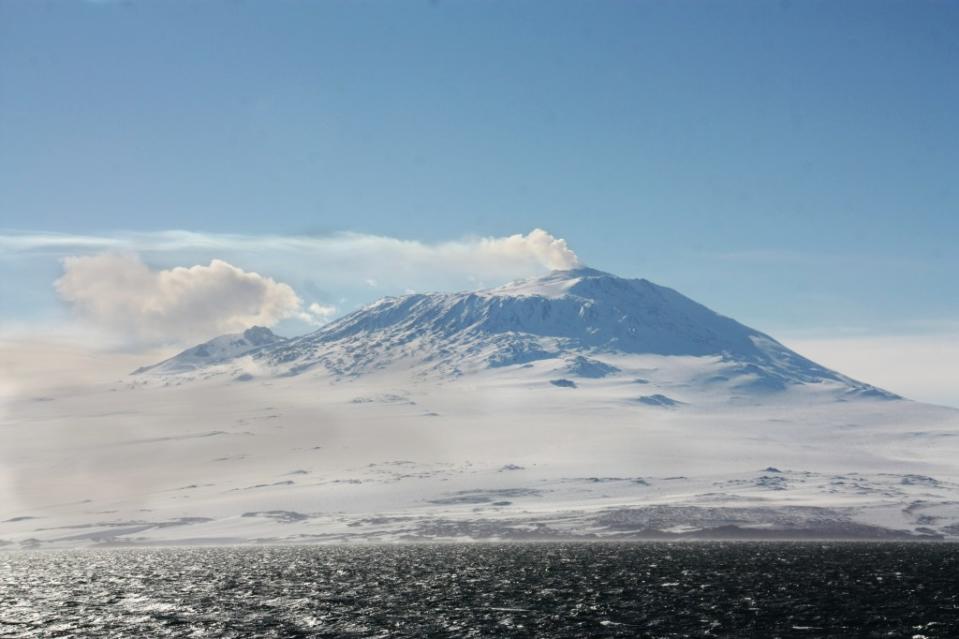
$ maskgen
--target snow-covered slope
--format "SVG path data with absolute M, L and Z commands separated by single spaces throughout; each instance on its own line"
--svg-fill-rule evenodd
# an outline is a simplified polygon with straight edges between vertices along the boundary
M 173 357 L 153 365 L 142 367 L 133 372 L 134 375 L 145 373 L 164 374 L 175 374 L 191 372 L 211 366 L 223 364 L 285 341 L 282 337 L 276 335 L 266 327 L 254 326 L 239 334 L 231 334 L 220 336 L 186 350 Z
M 712 365 L 704 367 L 703 385 L 721 384 L 741 392 L 785 390 L 789 385 L 832 383 L 844 393 L 894 398 L 891 394 L 843 376 L 798 355 L 769 336 L 716 313 L 673 290 L 642 279 L 626 279 L 588 268 L 553 272 L 544 277 L 515 282 L 493 289 L 462 293 L 416 294 L 382 299 L 303 337 L 272 341 L 262 348 L 242 350 L 214 359 L 199 360 L 191 349 L 150 371 L 165 374 L 195 370 L 203 362 L 221 364 L 232 357 L 250 354 L 262 371 L 264 367 L 275 375 L 296 375 L 319 368 L 341 376 L 357 376 L 378 369 L 403 368 L 422 375 L 448 378 L 489 368 L 499 368 L 546 360 L 570 361 L 569 374 L 588 376 L 613 372 L 603 357 L 642 354 L 706 358 Z

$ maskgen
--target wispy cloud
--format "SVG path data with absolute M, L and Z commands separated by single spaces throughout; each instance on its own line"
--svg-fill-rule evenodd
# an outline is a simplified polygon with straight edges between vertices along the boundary
M 298 253 L 333 260 L 351 260 L 364 257 L 381 256 L 403 261 L 407 265 L 419 264 L 453 266 L 463 270 L 492 270 L 503 272 L 517 267 L 534 265 L 551 269 L 572 268 L 581 262 L 565 241 L 541 229 L 535 229 L 529 233 L 498 237 L 474 237 L 451 241 L 432 243 L 375 235 L 346 232 L 320 236 L 216 234 L 176 230 L 149 232 L 119 232 L 106 235 L 77 235 L 50 233 L 0 233 L 0 250 L 11 252 L 55 252 L 121 250 L 143 253 L 164 253 L 185 251 L 270 252 Z
M 0 250 L 8 253 L 15 252 L 51 252 L 97 250 L 103 250 L 113 248 L 120 248 L 128 244 L 130 238 L 89 235 L 50 233 L 27 233 L 8 232 L 0 234 Z

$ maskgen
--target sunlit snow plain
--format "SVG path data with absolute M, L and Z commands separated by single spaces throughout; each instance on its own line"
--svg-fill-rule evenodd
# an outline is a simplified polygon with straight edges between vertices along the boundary
M 255 361 L 247 356 L 191 374 L 127 376 L 108 384 L 55 389 L 49 395 L 17 398 L 1 417 L 0 536 L 4 549 L 117 544 L 384 542 L 444 539 L 597 539 L 723 537 L 959 538 L 959 411 L 902 400 L 843 397 L 840 386 L 827 381 L 762 395 L 742 394 L 728 385 L 699 382 L 727 365 L 718 357 L 609 355 L 601 359 L 620 371 L 602 378 L 570 377 L 571 385 L 557 385 L 569 361 L 551 358 L 442 380 L 391 367 L 353 378 L 319 370 L 292 376 L 260 375 Z M 673 404 L 648 399 L 662 395 Z

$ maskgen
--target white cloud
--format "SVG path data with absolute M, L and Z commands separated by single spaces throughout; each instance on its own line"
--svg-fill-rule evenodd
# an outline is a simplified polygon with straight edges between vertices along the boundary
M 802 337 L 781 340 L 789 347 L 817 362 L 860 380 L 886 389 L 914 400 L 949 405 L 959 407 L 959 388 L 956 383 L 959 378 L 959 332 L 937 332 L 924 334 L 881 336 L 858 336 L 839 338 L 818 338 Z
M 272 326 L 280 320 L 301 313 L 301 300 L 290 286 L 259 274 L 245 271 L 219 259 L 212 260 L 209 264 L 158 270 L 150 268 L 134 254 L 106 254 L 68 257 L 63 260 L 64 274 L 54 285 L 61 299 L 71 305 L 78 315 L 96 325 L 135 340 L 158 341 L 206 339 L 215 335 L 243 330 L 252 325 Z
M 479 244 L 479 250 L 495 258 L 510 259 L 523 258 L 531 256 L 545 266 L 551 269 L 568 269 L 580 266 L 580 260 L 570 248 L 564 239 L 554 237 L 549 233 L 541 229 L 535 229 L 526 235 L 514 235 L 503 238 L 483 238 Z

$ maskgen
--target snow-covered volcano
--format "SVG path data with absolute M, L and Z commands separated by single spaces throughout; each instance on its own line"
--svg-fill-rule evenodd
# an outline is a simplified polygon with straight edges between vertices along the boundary
M 705 363 L 697 383 L 705 387 L 723 385 L 739 392 L 777 391 L 799 384 L 828 384 L 845 393 L 895 398 L 892 394 L 854 380 L 804 358 L 767 335 L 717 313 L 669 288 L 641 279 L 625 279 L 587 267 L 513 282 L 501 287 L 473 292 L 420 294 L 384 298 L 304 336 L 284 340 L 259 327 L 241 336 L 223 336 L 188 350 L 163 363 L 137 371 L 165 374 L 188 372 L 249 357 L 261 374 L 290 376 L 323 369 L 337 376 L 357 376 L 383 369 L 405 369 L 427 377 L 454 377 L 487 369 L 554 361 L 571 376 L 601 377 L 619 370 L 609 362 L 627 355 L 650 355 L 699 358 Z M 242 339 L 255 330 L 259 339 Z
M 0 548 L 89 544 L 127 544 L 358 541 L 454 539 L 764 537 L 959 538 L 959 411 L 904 400 L 811 362 L 773 339 L 659 285 L 578 268 L 475 292 L 410 295 L 386 298 L 301 337 L 282 338 L 261 327 L 220 337 L 118 380 L 93 380 L 84 387 L 52 388 L 41 397 L 21 397 L 0 414 Z

